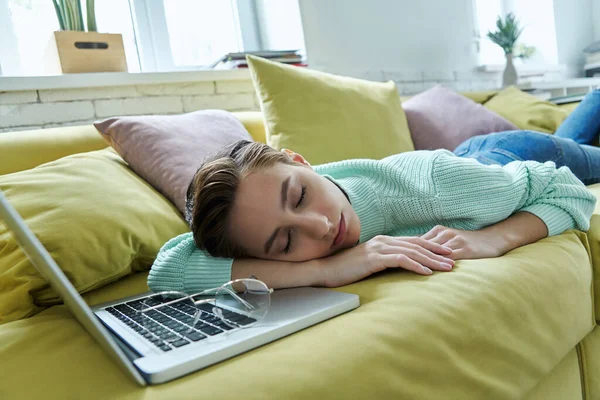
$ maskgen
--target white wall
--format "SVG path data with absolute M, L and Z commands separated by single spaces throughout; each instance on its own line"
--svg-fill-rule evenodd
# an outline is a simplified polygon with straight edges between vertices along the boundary
M 261 41 L 264 49 L 275 50 L 293 50 L 297 49 L 304 50 L 304 38 L 302 32 L 301 22 L 299 17 L 298 0 L 257 0 L 256 5 L 257 17 L 260 28 Z
M 397 82 L 401 92 L 409 94 L 421 91 L 439 82 L 459 90 L 477 90 L 498 87 L 500 74 L 479 73 L 475 71 L 478 61 L 477 44 L 472 0 L 326 0 L 299 0 L 308 58 L 311 67 L 335 73 L 376 80 L 393 80 Z
M 472 8 L 472 0 L 368 0 L 300 0 L 300 5 L 309 60 L 312 66 L 335 69 L 360 68 L 391 68 L 409 71 L 420 70 L 425 66 L 431 70 L 468 70 L 477 64 L 477 56 Z
M 594 36 L 594 40 L 596 41 L 600 40 L 600 1 L 598 0 L 592 0 L 593 6 L 592 4 L 593 9 L 592 12 L 593 22 Z
M 377 80 L 395 79 L 402 93 L 414 93 L 439 83 L 461 90 L 480 90 L 498 87 L 501 79 L 500 73 L 484 73 L 477 70 L 478 56 L 475 19 L 473 13 L 473 0 L 299 0 L 309 65 L 330 72 Z M 600 0 L 554 0 L 556 7 L 555 13 L 559 62 L 573 68 L 581 68 L 583 60 L 581 51 L 593 38 L 592 8 L 600 18 Z M 600 35 L 600 25 L 596 32 Z
M 554 9 L 558 51 L 558 62 L 566 66 L 568 76 L 583 76 L 584 57 L 582 50 L 588 45 L 594 41 L 593 12 L 593 7 L 600 4 L 600 0 L 554 0 Z

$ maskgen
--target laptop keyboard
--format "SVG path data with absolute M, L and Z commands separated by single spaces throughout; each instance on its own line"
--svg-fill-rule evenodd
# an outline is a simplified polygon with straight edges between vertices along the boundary
M 191 343 L 200 341 L 210 336 L 215 336 L 232 329 L 212 312 L 213 305 L 208 304 L 202 304 L 196 307 L 183 303 L 176 303 L 154 310 L 148 311 L 144 317 L 136 311 L 145 303 L 145 307 L 159 305 L 160 301 L 153 298 L 143 298 L 104 309 L 162 351 L 166 351 L 185 346 Z M 255 319 L 227 310 L 223 310 L 223 316 L 228 320 L 240 325 L 245 325 L 255 322 Z M 182 321 L 188 321 L 199 309 L 201 313 L 198 320 L 193 327 Z

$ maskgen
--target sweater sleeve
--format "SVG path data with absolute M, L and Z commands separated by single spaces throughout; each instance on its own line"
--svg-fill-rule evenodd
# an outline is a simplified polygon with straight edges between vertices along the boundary
M 537 216 L 546 224 L 550 236 L 559 234 L 569 229 L 588 230 L 596 199 L 594 195 L 575 176 L 567 167 L 556 168 L 553 162 L 540 163 L 531 161 L 512 162 L 504 166 L 494 165 L 483 165 L 473 159 L 458 157 L 444 150 L 436 157 L 432 171 L 432 178 L 436 187 L 436 194 L 441 202 L 440 211 L 444 218 L 461 218 L 481 228 L 502 221 L 517 211 L 527 211 Z
M 229 281 L 231 277 L 231 270 L 233 259 L 212 257 L 204 251 L 197 248 L 194 241 L 192 233 L 188 232 L 171 239 L 161 248 L 154 263 L 151 268 L 148 278 L 148 285 L 151 291 L 179 291 L 187 293 L 195 293 L 204 290 L 217 287 Z

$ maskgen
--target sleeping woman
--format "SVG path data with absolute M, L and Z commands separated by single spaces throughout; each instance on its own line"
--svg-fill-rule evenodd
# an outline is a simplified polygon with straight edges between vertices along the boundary
M 174 290 L 191 293 L 218 286 L 232 279 L 254 277 L 274 288 L 305 286 L 335 287 L 352 283 L 387 268 L 399 268 L 423 275 L 452 270 L 456 260 L 498 257 L 513 249 L 571 229 L 587 230 L 596 199 L 584 185 L 600 182 L 600 149 L 590 145 L 600 132 L 600 90 L 591 91 L 553 135 L 529 131 L 511 131 L 473 137 L 454 150 L 416 151 L 390 156 L 381 160 L 357 159 L 312 166 L 299 154 L 289 150 L 278 151 L 264 144 L 245 141 L 238 142 L 206 161 L 198 170 L 189 186 L 186 217 L 192 230 L 172 239 L 162 247 L 150 272 L 148 284 L 153 291 Z

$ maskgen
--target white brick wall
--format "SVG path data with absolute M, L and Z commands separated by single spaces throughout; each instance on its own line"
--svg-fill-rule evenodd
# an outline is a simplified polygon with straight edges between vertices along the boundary
M 155 97 L 148 97 L 134 98 L 99 100 L 94 101 L 96 116 L 101 118 L 122 115 L 141 115 L 164 114 L 174 114 L 183 112 L 182 100 L 181 96 L 159 96 Z
M 68 89 L 44 90 L 40 90 L 38 91 L 41 102 L 45 103 L 66 101 L 83 100 L 108 99 L 113 98 L 127 98 L 140 96 L 140 94 L 136 91 L 134 86 L 124 86 L 120 87 L 104 87 L 90 88 Z
M 259 110 L 251 79 L 239 80 L 153 84 L 81 88 L 75 89 L 54 89 L 0 92 L 0 132 L 25 130 L 52 127 L 88 124 L 98 119 L 121 115 L 140 115 L 173 114 L 205 109 L 223 109 L 231 111 L 246 111 Z
M 0 105 L 10 105 L 26 103 L 33 103 L 37 101 L 37 95 L 38 95 L 36 91 L 17 91 L 13 92 L 0 92 Z
M 208 96 L 192 96 L 183 98 L 183 112 L 189 112 L 204 109 L 212 108 L 219 109 L 227 109 L 233 111 L 240 111 L 250 109 L 255 109 L 254 98 L 254 94 L 244 93 L 242 94 L 229 94 L 227 95 L 219 94 Z
M 197 83 L 178 83 L 166 84 L 144 85 L 140 85 L 136 86 L 138 92 L 144 95 L 158 95 L 162 96 L 169 95 L 192 95 L 213 94 L 215 91 L 215 82 L 199 82 Z M 240 85 L 236 80 L 232 82 Z
M 33 90 L 0 92 L 0 132 L 91 123 L 95 120 L 120 115 L 138 115 L 173 114 L 206 109 L 223 109 L 231 111 L 244 111 L 259 110 L 259 105 L 251 79 L 244 78 L 237 80 L 195 81 L 155 84 L 135 84 L 123 86 L 111 86 L 69 89 Z M 325 71 L 339 74 L 377 81 L 395 80 L 400 95 L 411 95 L 441 84 L 458 91 L 474 91 L 496 89 L 499 85 L 499 74 L 447 71 L 402 71 L 386 69 L 376 70 L 349 69 L 342 71 Z
M 255 89 L 252 80 L 246 81 L 222 81 L 216 82 L 216 93 L 221 94 L 221 93 L 225 94 L 230 93 L 255 93 Z
M 0 126 L 5 127 L 32 125 L 42 125 L 61 122 L 86 120 L 94 117 L 94 108 L 91 101 L 77 101 L 73 102 L 39 103 L 9 105 L 0 105 Z

